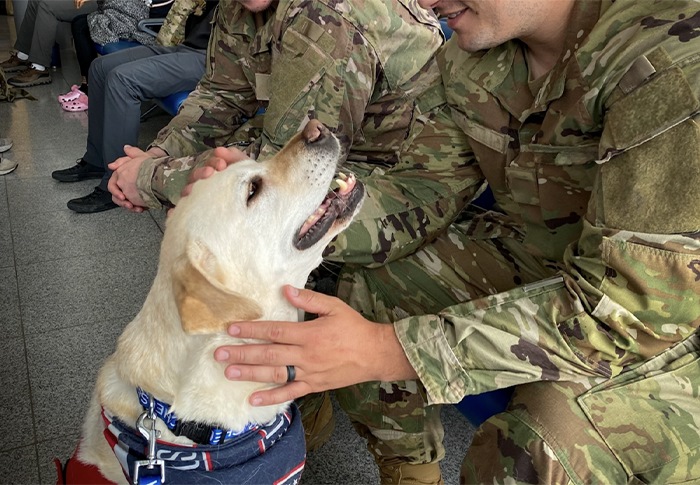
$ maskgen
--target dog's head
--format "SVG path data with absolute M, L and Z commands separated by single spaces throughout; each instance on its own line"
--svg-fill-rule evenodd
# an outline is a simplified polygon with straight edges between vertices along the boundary
M 224 331 L 227 323 L 233 320 L 275 318 L 275 308 L 280 306 L 281 288 L 285 283 L 303 287 L 310 272 L 321 263 L 323 251 L 327 244 L 349 224 L 356 213 L 364 196 L 363 186 L 351 175 L 339 174 L 335 180 L 339 188 L 330 190 L 341 156 L 340 144 L 334 135 L 319 122 L 313 120 L 273 158 L 261 162 L 246 160 L 231 165 L 225 170 L 195 184 L 190 195 L 182 199 L 168 220 L 161 252 L 161 265 L 172 265 L 173 288 L 184 330 L 189 333 L 218 333 Z M 290 314 L 288 308 L 278 316 Z

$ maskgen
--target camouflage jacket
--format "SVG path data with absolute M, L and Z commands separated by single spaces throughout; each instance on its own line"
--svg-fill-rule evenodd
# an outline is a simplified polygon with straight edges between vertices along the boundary
M 530 80 L 521 44 L 514 41 L 473 55 L 460 50 L 453 38 L 438 55 L 444 84 L 455 121 L 470 139 L 467 149 L 478 162 L 502 211 L 503 227 L 511 226 L 530 253 L 561 267 L 558 277 L 445 309 L 441 314 L 411 317 L 395 322 L 396 332 L 434 402 L 457 402 L 465 395 L 537 380 L 605 380 L 635 367 L 687 339 L 700 326 L 700 203 L 697 190 L 700 180 L 700 2 L 679 0 L 647 2 L 602 0 L 576 2 L 562 56 L 551 72 L 541 80 Z M 478 219 L 467 222 L 478 229 Z
M 157 160 L 147 160 L 141 168 L 138 181 L 139 190 L 149 206 L 157 208 L 163 203 L 176 203 L 191 169 L 207 160 L 211 147 L 234 143 L 245 148 L 254 159 L 272 156 L 310 118 L 319 119 L 337 134 L 347 153 L 347 169 L 359 173 L 368 195 L 351 232 L 346 233 L 332 248 L 330 258 L 366 264 L 380 264 L 413 250 L 434 232 L 445 228 L 474 191 L 473 167 L 465 166 L 453 147 L 460 146 L 463 135 L 444 113 L 445 100 L 435 54 L 444 41 L 437 19 L 413 0 L 370 0 L 355 6 L 352 1 L 329 2 L 323 1 L 282 0 L 271 10 L 255 14 L 244 9 L 237 1 L 221 0 L 209 44 L 206 74 L 195 91 L 188 97 L 177 116 L 159 134 L 152 146 L 159 146 L 171 156 Z M 423 141 L 418 133 L 424 129 L 441 132 L 433 141 Z M 445 142 L 445 150 L 433 144 Z
M 168 13 L 156 37 L 156 42 L 163 46 L 172 46 L 181 44 L 185 37 L 185 28 L 188 18 L 192 15 L 200 16 L 203 14 L 206 0 L 174 0 L 173 4 Z

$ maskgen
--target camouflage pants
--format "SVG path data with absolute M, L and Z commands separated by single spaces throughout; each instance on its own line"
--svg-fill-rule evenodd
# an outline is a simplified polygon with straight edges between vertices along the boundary
M 640 365 L 596 386 L 584 376 L 575 382 L 536 382 L 519 386 L 507 411 L 488 420 L 479 430 L 462 469 L 462 483 L 559 483 L 677 483 L 700 478 L 700 384 L 699 337 L 695 336 Z M 479 238 L 455 224 L 441 237 L 415 254 L 377 269 L 346 267 L 339 282 L 338 295 L 370 320 L 387 323 L 412 314 L 433 313 L 455 303 L 498 293 L 552 276 L 557 268 L 529 255 L 515 237 Z M 367 383 L 336 391 L 338 401 L 350 417 L 359 433 L 368 439 L 368 447 L 379 462 L 396 460 L 418 463 L 436 462 L 444 456 L 443 433 L 437 406 L 428 406 L 425 391 L 417 381 Z
M 412 314 L 432 313 L 459 302 L 507 290 L 513 287 L 551 275 L 553 271 L 525 252 L 517 241 L 509 237 L 486 239 L 467 238 L 460 230 L 453 227 L 444 235 L 417 253 L 376 269 L 346 266 L 340 277 L 337 295 L 370 320 L 378 322 L 390 322 Z M 369 382 L 335 392 L 340 405 L 348 414 L 360 434 L 368 440 L 368 448 L 378 461 L 398 459 L 413 463 L 437 462 L 444 457 L 443 436 L 439 406 L 428 406 L 425 390 L 418 381 L 398 382 Z
M 597 386 L 568 382 L 539 382 L 518 386 L 506 411 L 489 419 L 477 430 L 461 470 L 461 483 L 593 484 L 700 483 L 700 433 L 697 426 L 700 421 L 700 403 L 698 396 L 700 381 L 700 336 L 696 335 L 641 365 Z

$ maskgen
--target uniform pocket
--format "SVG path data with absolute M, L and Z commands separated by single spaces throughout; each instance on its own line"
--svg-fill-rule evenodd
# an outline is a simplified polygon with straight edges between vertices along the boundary
M 279 51 L 273 54 L 273 58 L 270 85 L 275 87 L 275 95 L 268 106 L 265 117 L 265 132 L 275 144 L 281 145 L 299 130 L 299 124 L 314 106 L 324 75 L 332 66 L 334 61 L 328 54 L 313 43 L 310 38 L 291 28 L 286 31 Z M 329 120 L 321 119 L 331 129 L 335 128 Z M 285 121 L 289 116 L 290 122 Z M 342 96 L 343 89 L 339 89 Z
M 595 163 L 597 146 L 564 147 L 558 146 L 528 145 L 522 147 L 519 155 L 506 169 L 507 182 L 514 201 L 527 205 L 535 205 L 539 208 L 531 215 L 532 219 L 542 221 L 551 229 L 555 229 L 560 223 L 570 223 L 574 219 L 579 219 L 586 209 L 596 172 Z
M 700 353 L 698 349 L 699 337 L 695 336 L 633 370 L 628 371 L 580 396 L 578 402 L 596 430 L 617 457 L 633 480 L 643 483 L 697 483 L 700 478 L 700 380 Z
M 247 52 L 247 43 L 242 35 L 227 31 L 226 26 L 214 24 L 210 38 L 207 50 L 210 61 L 206 63 L 206 69 L 205 78 L 211 83 L 211 87 L 215 90 L 232 91 L 238 91 L 244 86 L 252 86 L 253 79 L 249 79 L 249 69 L 246 69 L 244 52 Z
M 700 185 L 700 104 L 693 85 L 696 80 L 686 75 L 681 67 L 674 66 L 652 76 L 650 80 L 627 95 L 612 103 L 606 115 L 606 130 L 601 141 L 602 149 L 606 154 L 601 171 L 601 197 L 599 210 L 607 227 L 650 233 L 690 233 L 700 231 L 700 205 L 696 191 Z M 646 116 L 639 111 L 642 107 L 654 116 Z
M 519 204 L 520 213 L 524 221 L 532 225 L 528 230 L 528 239 L 524 243 L 539 246 L 543 256 L 553 259 L 560 259 L 566 247 L 580 235 L 583 215 L 586 211 L 596 172 L 597 145 L 583 145 L 574 147 L 529 144 L 521 147 L 521 151 L 517 158 L 506 168 L 506 173 L 508 188 L 514 201 Z M 548 240 L 548 247 L 543 247 L 541 240 Z
M 601 300 L 596 316 L 611 326 L 622 326 L 634 333 L 633 338 L 640 346 L 638 352 L 643 355 L 653 355 L 676 342 L 688 337 L 700 324 L 700 249 L 697 242 L 677 235 L 674 239 L 638 233 L 620 233 L 612 237 L 604 237 L 601 244 L 602 256 L 606 269 L 600 289 L 609 301 L 615 302 L 619 308 L 603 309 Z

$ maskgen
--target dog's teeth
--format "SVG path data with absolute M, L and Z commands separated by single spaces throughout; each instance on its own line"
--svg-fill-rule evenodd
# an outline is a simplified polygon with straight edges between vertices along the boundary
M 343 194 L 347 193 L 348 189 L 348 184 L 344 181 L 346 180 L 336 179 L 336 183 L 339 185 L 340 189 L 340 193 Z
M 348 179 L 348 175 L 342 172 L 339 172 L 338 174 L 339 178 L 343 180 L 347 180 Z

